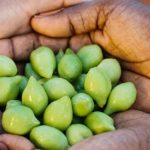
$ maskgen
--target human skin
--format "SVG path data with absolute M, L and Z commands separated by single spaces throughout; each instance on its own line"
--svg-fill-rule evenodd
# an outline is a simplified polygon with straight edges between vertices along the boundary
M 7 6 L 8 0 L 0 1 L 0 8 L 2 11 L 0 17 L 0 53 L 7 55 L 18 61 L 23 61 L 27 60 L 31 50 L 40 45 L 47 45 L 56 50 L 69 46 L 75 50 L 88 43 L 96 43 L 100 45 L 110 54 L 120 59 L 125 70 L 123 71 L 122 80 L 125 81 L 133 81 L 137 87 L 138 93 L 137 100 L 133 108 L 136 110 L 131 110 L 124 113 L 120 113 L 114 118 L 116 126 L 119 130 L 112 132 L 99 135 L 84 141 L 70 148 L 72 150 L 86 150 L 90 149 L 99 150 L 127 150 L 148 150 L 150 146 L 148 140 L 150 136 L 149 128 L 150 121 L 150 117 L 148 113 L 150 112 L 150 96 L 149 91 L 150 79 L 149 81 L 150 73 L 150 64 L 149 66 L 150 53 L 149 49 L 150 45 L 150 29 L 150 7 L 134 0 L 95 0 L 91 1 L 85 0 L 65 0 L 51 1 L 47 0 L 36 3 L 35 0 L 22 1 L 16 0 L 11 0 Z M 29 150 L 35 148 L 33 144 L 23 137 L 6 134 L 1 134 L 0 140 L 7 149 L 15 150 L 22 149 Z M 43 12 L 61 9 L 65 8 L 57 13 L 42 14 L 32 19 L 32 26 L 34 30 L 38 32 L 37 34 L 33 32 L 30 25 L 30 20 L 32 16 Z M 0 142 L 0 150 L 2 146 Z M 80 5 L 75 5 L 74 3 L 78 4 Z M 59 45 L 60 47 L 55 47 Z

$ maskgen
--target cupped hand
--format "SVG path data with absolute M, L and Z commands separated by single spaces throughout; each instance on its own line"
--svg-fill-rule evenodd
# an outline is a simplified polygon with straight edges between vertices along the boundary
M 28 59 L 31 51 L 40 45 L 45 45 L 49 46 L 55 50 L 60 48 L 56 45 L 60 45 L 63 49 L 67 42 L 67 40 L 63 39 L 57 39 L 57 42 L 55 39 L 46 37 L 38 34 L 34 32 L 33 31 L 30 24 L 30 21 L 33 16 L 33 15 L 38 14 L 42 12 L 52 11 L 53 10 L 59 8 L 63 6 L 63 1 L 61 0 L 54 1 L 48 0 L 37 0 L 39 1 L 33 0 L 3 0 L 5 1 L 0 1 L 0 8 L 1 12 L 0 17 L 0 54 L 3 54 L 8 56 L 12 58 L 17 61 L 23 61 Z M 69 5 L 69 2 L 68 4 L 65 5 Z M 60 44 L 55 44 L 58 43 Z
M 110 54 L 120 59 L 124 68 L 131 72 L 125 72 L 125 76 L 122 77 L 125 82 L 127 80 L 132 81 L 136 84 L 138 91 L 138 98 L 134 108 L 147 112 L 150 112 L 150 103 L 149 98 L 150 96 L 148 88 L 150 84 L 150 50 L 149 52 L 150 46 L 149 38 L 150 36 L 150 6 L 142 3 L 141 1 L 135 0 L 98 0 L 90 1 L 88 0 L 84 2 L 78 2 L 78 5 L 73 5 L 53 14 L 43 14 L 36 16 L 32 19 L 32 26 L 34 30 L 49 37 L 66 38 L 70 39 L 70 45 L 73 49 L 77 49 L 81 46 L 88 43 L 96 43 L 100 45 Z
M 150 134 L 149 130 L 150 116 L 146 113 L 150 113 L 150 96 L 149 92 L 150 80 L 150 41 L 149 43 L 150 37 L 150 5 L 149 7 L 150 1 L 148 0 L 144 0 L 143 2 L 136 0 L 89 0 L 85 0 L 85 2 L 78 2 L 78 4 L 71 6 L 52 14 L 47 13 L 36 16 L 32 19 L 32 26 L 34 30 L 42 34 L 50 37 L 63 38 L 67 38 L 70 40 L 68 42 L 70 47 L 76 50 L 83 45 L 91 43 L 96 43 L 100 45 L 110 54 L 118 58 L 121 62 L 124 69 L 122 77 L 122 81 L 130 81 L 134 82 L 137 88 L 138 92 L 137 100 L 133 108 L 137 110 L 126 111 L 128 112 L 118 114 L 115 118 L 116 125 L 118 129 L 116 131 L 95 136 L 80 143 L 70 148 L 72 150 L 88 150 L 92 149 L 97 150 L 115 150 L 119 149 L 126 150 L 124 149 L 135 150 L 148 150 L 150 146 L 148 141 Z M 137 111 L 139 110 L 144 112 Z
M 36 1 L 32 0 L 24 1 L 9 1 L 9 5 L 7 5 L 8 1 L 6 0 L 5 2 L 1 2 L 0 6 L 3 13 L 0 16 L 0 20 L 4 24 L 0 26 L 1 35 L 0 40 L 0 53 L 7 55 L 18 61 L 22 61 L 27 59 L 32 49 L 33 49 L 40 45 L 46 45 L 51 47 L 54 49 L 64 48 L 69 46 L 76 50 L 84 44 L 96 43 L 102 46 L 107 52 L 116 57 L 120 58 L 124 67 L 130 71 L 124 71 L 122 78 L 123 81 L 132 81 L 135 83 L 138 90 L 138 98 L 134 108 L 147 112 L 150 112 L 150 104 L 149 100 L 150 96 L 148 90 L 149 90 L 150 80 L 149 81 L 150 73 L 149 61 L 150 55 L 149 50 L 150 44 L 148 40 L 150 35 L 149 28 L 150 8 L 138 1 L 130 0 L 119 0 L 121 1 L 113 0 L 78 0 L 76 1 L 72 0 L 46 1 Z M 73 150 L 87 149 L 114 150 L 121 149 L 142 150 L 148 150 L 149 147 L 147 139 L 149 138 L 150 134 L 149 132 L 144 132 L 149 130 L 149 120 L 150 122 L 149 114 L 137 111 L 130 111 L 118 115 L 116 118 L 116 126 L 120 129 L 113 132 L 95 136 L 91 139 L 84 141 L 77 145 L 72 147 Z M 34 149 L 34 146 L 25 138 L 18 136 L 3 134 L 0 138 L 0 146 L 4 146 L 8 149 L 15 150 L 22 149 L 29 150 Z M 35 31 L 39 32 L 39 34 L 33 32 L 30 26 L 30 20 L 33 15 L 48 11 L 52 11 L 57 10 L 56 12 L 45 13 L 35 17 L 32 21 L 32 25 Z M 6 21 L 6 16 L 8 21 Z M 120 126 L 118 125 L 122 122 Z M 39 35 L 41 34 L 46 36 Z

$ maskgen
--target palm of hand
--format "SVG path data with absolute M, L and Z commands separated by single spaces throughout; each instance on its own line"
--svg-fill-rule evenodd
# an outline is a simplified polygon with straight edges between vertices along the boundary
M 149 72 L 146 72 L 145 67 L 149 62 L 149 58 L 150 54 L 148 50 L 150 46 L 148 42 L 144 43 L 148 38 L 147 31 L 143 31 L 143 27 L 147 26 L 147 22 L 141 25 L 142 20 L 140 20 L 141 18 L 137 12 L 136 7 L 139 12 L 139 4 L 133 9 L 130 0 L 128 0 L 129 2 L 122 0 L 122 2 L 110 3 L 109 7 L 99 0 L 100 1 L 95 1 L 70 8 L 65 9 L 61 12 L 50 16 L 37 17 L 31 21 L 34 29 L 43 34 L 54 37 L 65 37 L 72 36 L 71 38 L 63 39 L 62 45 L 65 47 L 69 41 L 71 47 L 76 49 L 82 45 L 90 42 L 97 43 L 101 45 L 111 54 L 120 58 L 126 61 L 122 63 L 126 68 L 139 73 L 148 77 L 149 77 Z M 150 133 L 142 132 L 147 129 L 150 122 L 149 115 L 138 111 L 130 111 L 116 116 L 116 125 L 121 129 L 112 133 L 107 133 L 103 135 L 99 135 L 94 137 L 90 140 L 85 141 L 82 143 L 71 148 L 72 149 L 78 149 L 86 150 L 94 148 L 95 150 L 101 148 L 101 150 L 110 148 L 115 150 L 119 147 L 119 149 L 129 149 L 136 150 L 145 149 L 150 146 L 145 142 L 147 137 Z M 123 80 L 129 80 L 135 82 L 139 91 L 138 100 L 135 107 L 143 111 L 149 112 L 149 107 L 148 103 L 149 95 L 147 91 L 150 83 L 149 79 L 131 72 L 125 71 L 123 75 Z M 8 141 L 9 135 L 6 135 L 5 138 L 0 138 L 0 141 L 4 142 L 11 149 L 19 149 L 13 145 L 13 146 L 4 141 Z M 143 43 L 140 43 L 141 39 L 137 33 L 136 30 L 140 31 L 141 37 L 142 35 Z M 20 31 L 18 32 L 26 33 L 30 31 L 30 27 L 28 26 L 25 31 Z M 138 145 L 139 141 L 143 143 L 142 148 Z M 50 32 L 46 31 L 45 33 L 45 28 L 51 28 Z M 82 42 L 77 42 L 84 37 L 85 40 Z M 140 9 L 141 12 L 145 10 L 142 6 Z M 85 35 L 74 36 L 75 35 L 81 33 Z M 13 137 L 14 141 L 16 141 L 17 137 Z M 106 142 L 109 137 L 110 142 L 106 143 Z M 68 20 L 68 15 L 66 15 L 67 12 L 70 16 Z M 115 22 L 116 17 L 119 21 Z M 61 24 L 63 19 L 64 26 Z M 141 93 L 144 87 L 145 91 Z M 17 41 L 20 41 L 20 36 Z M 35 47 L 41 44 L 38 43 Z M 135 38 L 131 36 L 136 35 Z M 61 31 L 57 29 L 61 28 Z M 135 68 L 137 65 L 139 68 Z M 35 42 L 34 39 L 32 44 Z M 60 23 L 62 26 L 60 28 Z M 131 10 L 134 10 L 132 13 Z M 118 146 L 121 143 L 120 147 Z M 13 35 L 13 31 L 11 34 Z M 127 138 L 127 140 L 123 138 Z

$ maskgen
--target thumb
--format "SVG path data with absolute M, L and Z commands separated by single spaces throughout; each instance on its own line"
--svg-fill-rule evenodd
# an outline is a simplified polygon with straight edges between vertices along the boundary
M 8 147 L 4 144 L 0 142 L 0 150 L 8 150 Z
M 86 1 L 90 1 L 88 0 L 75 0 L 77 1 L 71 0 L 56 0 L 58 1 L 50 0 L 38 0 L 38 3 L 37 0 L 30 0 L 29 2 L 31 7 L 30 8 L 31 12 L 32 10 L 32 15 L 33 15 L 49 11 L 51 11 L 64 8 L 65 7 L 69 7 L 67 6 L 75 5 Z
M 31 23 L 34 30 L 42 34 L 52 37 L 69 37 L 75 34 L 80 34 L 89 32 L 96 29 L 98 25 L 99 29 L 100 28 L 104 22 L 104 17 L 101 16 L 101 13 L 99 13 L 103 6 L 104 2 L 103 0 L 95 1 L 87 0 L 87 2 L 64 9 L 61 11 L 51 15 L 42 15 L 36 16 L 32 19 Z M 98 18 L 101 17 L 101 19 Z
M 30 22 L 31 17 L 42 12 L 50 11 L 66 7 L 71 5 L 81 3 L 79 2 L 83 2 L 86 0 L 78 0 L 75 2 L 72 0 L 56 0 L 58 1 L 50 0 L 26 0 L 28 1 L 23 0 L 19 1 L 20 0 L 6 0 L 4 1 L 0 1 L 0 8 L 1 12 L 0 17 L 0 39 L 1 39 L 16 35 L 30 32 L 31 31 Z M 10 26 L 11 24 L 11 28 Z
M 1 134 L 0 137 L 0 143 L 4 143 L 10 150 L 31 150 L 35 148 L 35 147 L 29 140 L 24 137 L 15 135 L 7 134 Z

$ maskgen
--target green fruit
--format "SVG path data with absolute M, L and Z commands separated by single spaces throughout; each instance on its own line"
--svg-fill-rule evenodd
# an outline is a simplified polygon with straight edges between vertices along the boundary
M 109 59 L 104 59 L 98 66 L 98 68 L 105 72 L 111 80 L 113 86 L 114 85 L 119 81 L 119 80 L 121 76 L 121 67 L 119 63 L 116 59 L 108 58 Z
M 111 81 L 106 74 L 96 67 L 91 69 L 90 69 L 86 76 L 84 86 L 86 93 L 87 93 L 97 102 L 98 106 L 102 108 L 106 103 L 108 97 L 111 90 Z
M 27 63 L 25 67 L 25 75 L 28 79 L 29 78 L 32 76 L 36 79 L 38 80 L 41 79 L 41 76 L 36 73 L 33 69 L 30 63 Z
M 53 52 L 50 48 L 46 47 L 40 47 L 35 50 L 33 51 L 32 52 L 30 56 L 30 59 L 33 69 L 41 76 L 45 78 L 51 78 L 52 75 L 56 67 L 56 61 L 55 56 Z
M 90 137 L 94 135 L 93 134 L 89 128 L 82 124 L 74 124 L 72 125 L 67 129 L 66 134 L 68 140 L 70 145 L 73 145 L 80 142 L 85 139 Z
M 31 109 L 27 107 L 21 105 L 17 105 L 13 107 L 5 110 L 2 116 L 2 125 L 5 131 L 12 134 L 23 135 L 27 134 L 32 128 L 39 125 L 40 123 L 35 117 Z
M 16 99 L 18 95 L 19 91 L 19 84 L 22 78 L 21 76 L 16 76 L 12 77 L 0 77 L 0 106 L 5 106 L 6 104 L 9 100 Z
M 93 133 L 97 134 L 101 133 L 115 130 L 115 128 L 113 124 L 114 124 L 113 119 L 104 113 L 96 111 L 94 112 L 93 112 L 86 117 L 85 122 L 85 123 L 87 126 L 88 127 L 92 130 L 90 131 L 93 131 Z
M 7 109 L 20 105 L 22 105 L 21 101 L 17 100 L 11 100 L 7 102 L 6 109 Z
M 82 72 L 82 64 L 79 58 L 76 54 L 72 53 L 65 53 L 65 54 L 61 59 L 58 65 L 58 70 L 60 77 L 64 78 L 70 81 L 72 81 L 78 77 Z
M 66 136 L 60 131 L 55 128 L 44 125 L 43 125 L 41 126 L 40 126 L 33 128 L 30 134 L 30 139 L 37 147 L 42 149 L 43 150 L 67 150 L 69 146 L 68 143 Z
M 77 54 L 82 62 L 83 68 L 83 70 L 85 73 L 89 71 L 89 69 L 94 67 L 96 66 L 102 61 L 103 57 L 102 51 L 100 47 L 98 45 L 92 44 L 94 45 L 87 45 L 85 46 L 80 49 L 79 50 Z
M 61 49 L 60 49 L 56 56 L 56 60 L 57 64 L 58 65 L 60 61 L 64 54 L 64 51 Z
M 71 124 L 73 116 L 71 101 L 69 97 L 68 96 L 64 96 L 66 97 L 63 97 L 59 99 L 58 100 L 51 103 L 49 105 L 46 109 L 44 113 L 44 118 L 43 116 L 44 124 L 47 125 L 48 125 L 56 128 L 63 131 L 67 129 L 70 124 Z
M 94 108 L 94 104 L 93 99 L 87 94 L 83 93 L 80 93 L 76 94 L 76 95 L 72 97 L 72 103 L 73 111 L 76 116 L 83 117 L 87 115 L 92 112 Z
M 27 106 L 31 108 L 33 110 L 34 114 L 38 116 L 39 115 L 44 111 L 48 104 L 48 97 L 43 87 L 37 82 L 35 78 L 31 76 L 25 89 L 23 92 L 22 97 L 22 103 Z
M 104 112 L 109 115 L 115 112 L 128 110 L 133 104 L 135 102 L 137 93 L 136 89 L 133 83 L 131 82 L 125 82 L 127 83 L 123 83 L 118 85 L 111 91 L 108 101 L 107 105 Z
M 22 79 L 19 85 L 19 93 L 22 94 L 24 90 L 27 85 L 28 81 L 28 78 L 24 76 L 22 76 Z
M 2 55 L 0 55 L 0 77 L 5 76 L 15 76 L 17 73 L 17 68 L 14 61 L 10 58 L 6 56 Z
M 49 80 L 44 84 L 44 87 L 48 96 L 49 96 L 50 100 L 55 100 L 59 99 L 64 96 L 68 96 L 71 97 L 75 95 L 76 93 L 76 92 L 73 86 L 66 80 L 62 78 L 53 78 Z
M 76 80 L 74 85 L 75 87 L 75 88 L 78 92 L 84 89 L 84 85 L 86 74 L 81 74 Z

